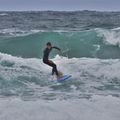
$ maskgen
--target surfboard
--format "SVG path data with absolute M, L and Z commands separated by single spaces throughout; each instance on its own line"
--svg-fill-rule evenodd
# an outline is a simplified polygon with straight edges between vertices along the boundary
M 56 80 L 59 82 L 62 82 L 69 79 L 69 78 L 73 76 L 70 75 L 64 75 Z

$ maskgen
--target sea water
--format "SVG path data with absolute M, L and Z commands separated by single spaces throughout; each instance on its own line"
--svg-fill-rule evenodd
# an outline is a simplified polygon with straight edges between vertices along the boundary
M 107 12 L 85 11 L 68 12 L 46 11 L 36 12 L 0 12 L 0 120 L 70 120 L 120 120 L 120 12 Z M 48 40 L 54 45 L 60 47 L 62 51 L 60 54 L 59 51 L 53 50 L 50 55 L 50 59 L 56 63 L 59 70 L 66 74 L 72 75 L 72 77 L 67 81 L 58 84 L 49 74 L 51 72 L 51 68 L 42 62 L 43 51 Z

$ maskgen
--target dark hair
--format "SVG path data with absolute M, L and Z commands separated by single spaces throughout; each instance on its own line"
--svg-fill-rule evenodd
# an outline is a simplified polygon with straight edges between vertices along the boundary
M 51 46 L 51 42 L 49 42 L 45 45 L 50 46 Z

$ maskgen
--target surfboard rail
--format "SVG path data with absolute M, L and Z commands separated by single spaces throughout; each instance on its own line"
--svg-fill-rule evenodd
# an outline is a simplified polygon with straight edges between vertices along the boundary
M 64 75 L 56 80 L 59 82 L 62 82 L 69 79 L 69 78 L 73 76 L 70 75 Z

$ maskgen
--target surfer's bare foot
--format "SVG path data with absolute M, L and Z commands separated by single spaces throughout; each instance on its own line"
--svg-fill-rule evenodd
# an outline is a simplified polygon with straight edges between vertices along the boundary
M 63 76 L 63 73 L 59 71 L 58 70 L 58 74 L 59 76 Z
M 60 77 L 59 75 L 55 77 L 57 77 L 58 80 Z
M 62 77 L 63 76 L 60 75 L 56 76 L 57 78 L 58 79 Z

